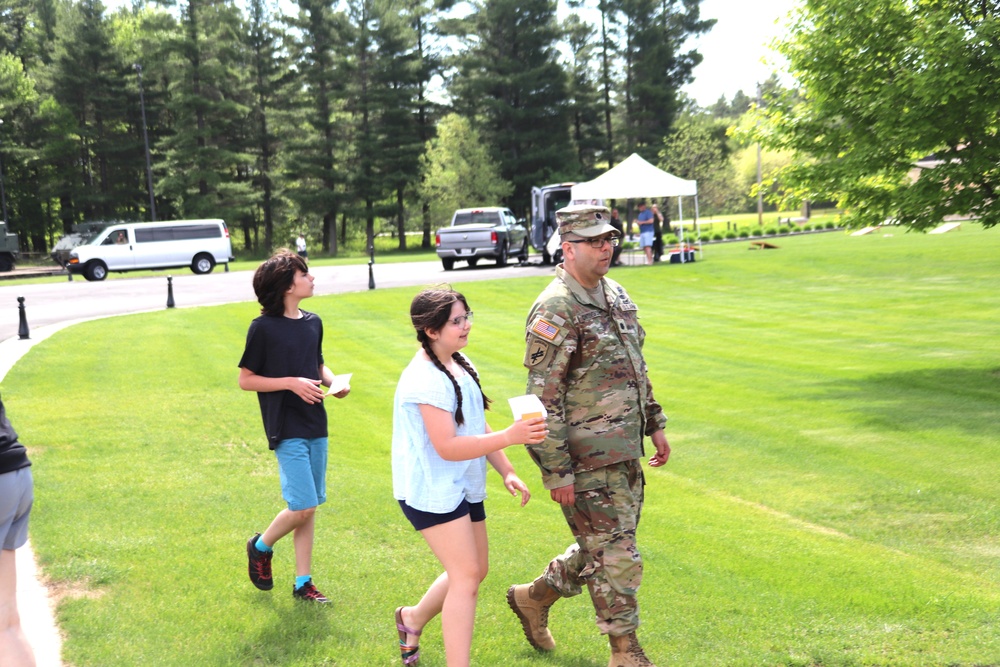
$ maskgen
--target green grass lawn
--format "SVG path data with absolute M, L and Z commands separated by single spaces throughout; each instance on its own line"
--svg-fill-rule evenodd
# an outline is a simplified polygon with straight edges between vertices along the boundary
M 667 410 L 673 455 L 667 467 L 647 470 L 647 501 L 639 536 L 645 562 L 640 637 L 655 664 L 694 666 L 967 666 L 1000 664 L 1000 487 L 997 483 L 1000 412 L 1000 306 L 996 286 L 1000 233 L 965 224 L 961 231 L 939 236 L 887 232 L 858 237 L 835 233 L 776 238 L 777 250 L 747 252 L 748 242 L 713 245 L 696 264 L 616 269 L 613 275 L 631 291 L 647 332 L 646 354 L 657 397 Z M 237 389 L 237 364 L 255 304 L 169 310 L 78 324 L 32 348 L 4 381 L 4 402 L 34 461 L 36 496 L 31 541 L 60 600 L 57 619 L 66 636 L 63 655 L 72 665 L 396 665 L 398 659 L 392 609 L 415 601 L 439 569 L 390 496 L 391 399 L 399 373 L 416 348 L 406 312 L 415 287 L 315 298 L 305 304 L 325 319 L 327 361 L 337 372 L 354 372 L 352 395 L 328 405 L 332 428 L 328 502 L 318 513 L 313 575 L 333 604 L 317 609 L 292 601 L 292 544 L 278 543 L 275 591 L 259 592 L 247 581 L 244 542 L 282 507 L 274 459 L 266 447 L 255 396 Z M 490 475 L 491 572 L 480 592 L 473 663 L 486 666 L 604 667 L 608 655 L 586 596 L 557 603 L 550 620 L 559 648 L 547 656 L 530 650 L 503 598 L 509 584 L 528 581 L 569 542 L 569 533 L 522 448 L 510 448 L 511 457 L 536 496 L 523 510 Z M 477 316 L 468 350 L 495 402 L 494 428 L 508 424 L 507 397 L 524 392 L 523 328 L 526 311 L 548 277 L 461 284 Z M 439 622 L 424 633 L 423 667 L 444 666 Z

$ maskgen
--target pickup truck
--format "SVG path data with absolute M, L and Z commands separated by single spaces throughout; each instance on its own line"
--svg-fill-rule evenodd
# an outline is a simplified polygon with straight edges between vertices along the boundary
M 511 255 L 515 255 L 522 264 L 528 259 L 529 241 L 525 226 L 519 222 L 509 208 L 495 207 L 458 209 L 453 215 L 451 226 L 439 229 L 436 234 L 436 251 L 446 272 L 452 270 L 456 260 L 466 261 L 472 267 L 476 266 L 480 258 L 486 257 L 495 260 L 498 267 L 506 266 Z

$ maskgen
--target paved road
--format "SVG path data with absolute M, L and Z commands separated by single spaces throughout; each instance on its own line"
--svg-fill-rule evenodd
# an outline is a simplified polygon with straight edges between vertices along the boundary
M 25 297 L 26 318 L 29 329 L 70 321 L 161 309 L 166 307 L 168 292 L 167 275 L 172 276 L 172 289 L 176 307 L 204 306 L 256 300 L 252 287 L 252 275 L 250 271 L 226 272 L 219 267 L 211 274 L 197 275 L 181 270 L 154 277 L 87 282 L 80 277 L 60 283 L 0 286 L 0 341 L 19 336 L 18 296 Z M 553 274 L 553 268 L 536 263 L 500 268 L 488 264 L 473 268 L 464 267 L 445 272 L 439 262 L 381 263 L 376 262 L 373 269 L 376 288 L 427 285 L 442 282 L 456 283 L 528 276 L 547 276 Z M 368 290 L 368 264 L 361 265 L 313 267 L 311 271 L 316 278 L 316 295 Z

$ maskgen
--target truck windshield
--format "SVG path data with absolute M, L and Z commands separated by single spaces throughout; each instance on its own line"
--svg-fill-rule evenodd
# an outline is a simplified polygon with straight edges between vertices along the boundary
M 471 211 L 469 212 L 462 212 L 456 213 L 453 224 L 454 226 L 476 224 L 497 224 L 499 217 L 498 211 Z

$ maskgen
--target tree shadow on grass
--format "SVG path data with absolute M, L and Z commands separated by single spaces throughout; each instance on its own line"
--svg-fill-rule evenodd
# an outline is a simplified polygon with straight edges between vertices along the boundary
M 1000 418 L 1000 367 L 983 368 L 932 368 L 895 373 L 875 374 L 857 380 L 827 384 L 820 391 L 818 396 L 824 400 L 842 401 L 851 406 L 850 411 L 874 427 L 891 430 L 935 429 L 963 431 L 972 437 L 995 438 Z

